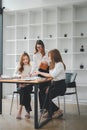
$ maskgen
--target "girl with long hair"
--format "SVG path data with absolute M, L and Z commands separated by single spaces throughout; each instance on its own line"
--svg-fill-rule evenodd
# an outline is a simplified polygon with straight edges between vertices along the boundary
M 18 84 L 17 87 L 18 90 L 20 95 L 20 105 L 17 116 L 16 118 L 19 119 L 21 119 L 22 109 L 24 105 L 25 107 L 26 113 L 25 117 L 28 118 L 30 118 L 31 104 L 30 106 L 31 98 L 30 92 L 31 94 L 33 87 L 32 89 L 32 85 L 20 84 Z M 31 71 L 30 57 L 29 57 L 28 53 L 24 52 L 20 57 L 19 65 L 16 70 L 15 73 L 16 74 L 22 75 L 21 76 L 21 78 L 23 78 L 27 76 L 29 76 L 29 75 Z

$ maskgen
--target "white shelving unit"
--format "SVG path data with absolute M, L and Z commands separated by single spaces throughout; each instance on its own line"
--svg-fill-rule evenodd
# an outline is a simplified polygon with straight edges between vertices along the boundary
M 58 48 L 60 51 L 62 55 L 64 62 L 65 62 L 67 71 L 71 71 L 72 69 L 72 48 L 73 44 L 72 39 L 72 31 L 73 27 L 72 20 L 72 14 L 73 8 L 72 6 L 70 7 L 62 7 L 58 8 L 57 12 L 58 16 L 58 21 L 57 25 L 58 23 L 57 27 L 58 25 L 57 32 L 58 36 L 57 34 L 58 42 Z
M 87 89 L 87 79 L 86 81 L 87 73 L 87 61 L 86 63 L 87 59 L 87 14 L 86 16 L 87 10 L 87 6 L 82 6 L 84 7 L 80 6 L 74 6 L 73 17 L 73 67 L 74 71 L 76 71 L 78 75 L 77 78 L 78 89 L 79 97 L 80 100 L 86 102 L 87 96 L 85 92 Z
M 50 49 L 58 48 L 59 49 L 61 53 L 67 69 L 66 71 L 71 72 L 77 72 L 77 80 L 76 80 L 78 88 L 79 96 L 79 100 L 82 102 L 87 102 L 87 97 L 85 93 L 87 89 L 87 79 L 86 81 L 87 73 L 87 14 L 87 6 L 75 5 L 71 5 L 73 6 L 63 6 L 57 7 L 59 6 L 52 7 L 32 8 L 34 9 L 15 11 L 10 11 L 4 12 L 4 27 L 3 25 L 4 31 L 4 37 L 3 39 L 4 43 L 3 43 L 5 47 L 3 49 L 4 54 L 3 59 L 4 57 L 3 64 L 3 73 L 6 74 L 12 75 L 14 71 L 20 55 L 25 51 L 29 53 L 30 55 L 31 61 L 33 55 L 35 44 L 37 39 L 40 39 L 44 41 L 45 46 L 47 50 L 52 50 Z M 74 101 L 74 97 L 70 100 Z M 80 50 L 83 49 L 82 51 Z

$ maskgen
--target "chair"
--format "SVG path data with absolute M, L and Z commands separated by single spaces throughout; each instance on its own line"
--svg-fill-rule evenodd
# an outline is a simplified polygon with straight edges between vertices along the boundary
M 11 104 L 10 111 L 10 115 L 11 115 L 13 103 L 15 93 L 16 95 L 17 93 L 17 110 L 18 108 L 18 97 L 19 93 L 18 90 L 14 90 L 16 91 L 13 91 Z
M 66 86 L 66 91 L 64 95 L 64 114 L 65 112 L 65 99 L 66 95 L 71 95 L 75 94 L 76 96 L 77 105 L 78 111 L 79 116 L 80 115 L 80 111 L 78 99 L 77 89 L 75 80 L 76 80 L 77 73 L 66 73 L 66 80 L 65 78 Z M 58 98 L 58 103 L 60 107 L 59 97 Z M 62 96 L 61 94 L 60 96 Z
M 18 88 L 18 84 L 17 86 L 17 90 L 13 91 L 11 104 L 10 111 L 10 115 L 11 115 L 13 103 L 15 93 L 16 95 L 17 93 L 17 110 L 18 108 L 18 97 L 19 93 Z M 31 94 L 34 94 L 34 91 L 32 91 Z

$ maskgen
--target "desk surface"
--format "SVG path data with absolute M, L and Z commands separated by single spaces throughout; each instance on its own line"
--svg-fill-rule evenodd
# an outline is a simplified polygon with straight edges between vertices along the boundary
M 13 78 L 15 79 L 7 78 L 0 78 L 0 82 L 5 83 L 23 83 L 36 84 L 50 81 L 53 79 L 51 78 L 39 78 L 35 80 L 29 80 L 19 79 Z

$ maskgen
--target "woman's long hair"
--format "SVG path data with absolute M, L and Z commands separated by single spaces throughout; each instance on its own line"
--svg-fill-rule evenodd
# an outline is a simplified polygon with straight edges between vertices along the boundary
M 37 40 L 36 43 L 35 47 L 35 51 L 34 54 L 36 54 L 38 52 L 37 45 L 40 45 L 42 48 L 43 49 L 41 53 L 43 57 L 45 54 L 45 48 L 44 44 L 42 40 Z
M 28 63 L 30 66 L 30 58 L 28 54 L 29 53 L 24 52 L 20 57 L 20 61 L 19 62 L 20 66 L 18 70 L 20 72 L 22 72 L 24 70 L 23 57 L 27 56 L 28 58 Z
M 55 63 L 62 62 L 65 70 L 66 68 L 66 67 L 63 61 L 60 53 L 59 50 L 55 49 L 54 49 L 50 51 L 49 50 L 48 56 L 50 53 L 51 58 L 50 67 L 50 69 L 53 69 L 55 67 Z

